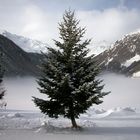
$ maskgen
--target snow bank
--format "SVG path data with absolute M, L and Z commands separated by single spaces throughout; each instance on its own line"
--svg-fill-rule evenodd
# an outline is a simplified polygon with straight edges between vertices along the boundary
M 16 118 L 23 117 L 20 113 L 11 113 L 7 115 L 7 117 L 12 118 Z
M 47 131 L 59 131 L 67 129 L 69 130 L 71 127 L 71 123 L 69 119 L 64 118 L 60 116 L 59 119 L 53 119 L 38 112 L 32 111 L 34 112 L 24 111 L 5 111 L 7 110 L 1 111 L 0 109 L 0 129 L 35 129 L 38 131 L 36 132 Z M 125 108 L 119 108 L 111 109 L 106 111 L 102 109 L 96 109 L 92 107 L 87 111 L 87 113 L 81 115 L 79 119 L 76 120 L 78 125 L 79 125 L 85 128 L 93 128 L 99 125 L 97 124 L 96 126 L 95 120 L 104 120 L 113 118 L 114 119 L 123 119 L 127 118 L 132 119 L 140 119 L 140 113 L 137 112 L 137 110 L 129 107 Z
M 107 114 L 103 116 L 106 118 L 113 118 L 126 117 L 126 118 L 130 116 L 136 115 L 136 109 L 134 109 L 129 107 L 123 108 L 118 108 L 120 107 L 113 109 L 109 110 L 105 113 L 103 114 Z
M 126 67 L 128 67 L 133 63 L 139 61 L 140 61 L 140 55 L 136 54 L 135 56 L 128 60 L 124 63 L 122 65 Z
M 108 111 L 102 110 L 104 109 L 98 110 L 97 108 L 97 110 L 93 108 L 89 109 L 86 114 L 82 114 L 80 118 L 83 119 L 87 119 L 85 118 L 92 119 L 99 119 L 108 118 L 112 118 L 117 117 L 115 118 L 122 117 L 128 117 L 128 116 L 130 117 L 137 114 L 136 109 L 131 108 L 129 107 L 123 108 L 117 107 L 117 108 L 106 110 Z
M 135 73 L 134 72 L 132 77 L 136 78 L 140 77 L 140 71 L 139 71 Z
M 32 129 L 40 126 L 41 122 L 41 118 L 42 119 L 40 112 L 39 114 L 35 112 L 34 113 L 32 112 L 33 113 L 29 112 L 17 112 L 13 111 L 12 113 L 10 110 L 10 113 L 5 111 L 1 111 L 0 114 L 0 129 Z

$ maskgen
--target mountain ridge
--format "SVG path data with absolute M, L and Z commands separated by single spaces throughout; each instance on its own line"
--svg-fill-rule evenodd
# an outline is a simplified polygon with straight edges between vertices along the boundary
M 0 35 L 0 50 L 3 54 L 3 66 L 5 71 L 5 75 L 8 76 L 35 76 L 39 75 L 40 71 L 39 66 L 41 62 L 42 56 L 41 54 L 33 53 L 28 53 L 23 50 L 12 41 L 4 36 L 2 35 Z
M 22 36 L 14 34 L 11 33 L 5 30 L 0 30 L 0 34 L 6 37 L 11 40 L 21 48 L 25 51 L 28 52 L 40 53 L 41 51 L 43 52 L 47 52 L 47 47 L 49 47 L 49 46 L 48 44 L 41 41 L 32 39 Z
M 124 74 L 128 76 L 132 76 L 140 71 L 140 32 L 131 33 L 127 35 L 125 35 L 122 39 L 118 40 L 114 43 L 113 47 L 112 47 L 108 50 L 105 51 L 97 56 L 96 58 L 98 62 L 98 65 L 104 70 L 105 70 L 113 72 L 120 73 Z

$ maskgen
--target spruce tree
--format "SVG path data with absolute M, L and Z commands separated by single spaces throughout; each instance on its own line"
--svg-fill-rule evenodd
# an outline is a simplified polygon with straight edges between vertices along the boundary
M 104 101 L 101 100 L 104 96 L 108 94 L 108 92 L 101 92 L 104 86 L 100 84 L 102 81 L 97 79 L 97 75 L 99 74 L 99 70 L 97 66 L 94 61 L 94 55 L 88 56 L 89 50 L 86 46 L 90 44 L 91 39 L 82 41 L 83 36 L 85 33 L 86 29 L 79 27 L 79 21 L 75 17 L 75 13 L 69 10 L 64 13 L 63 18 L 63 22 L 59 23 L 60 41 L 54 40 L 55 44 L 58 49 L 52 48 L 48 48 L 48 53 L 44 54 L 46 59 L 44 59 L 42 66 L 42 73 L 41 77 L 37 80 L 40 87 L 39 90 L 42 93 L 47 95 L 47 99 L 45 100 L 34 97 L 33 98 L 34 103 L 39 107 L 42 112 L 50 117 L 57 118 L 61 115 L 65 117 L 71 119 L 72 127 L 77 128 L 78 126 L 75 119 L 79 117 L 80 114 L 85 113 L 88 108 L 94 104 L 100 104 Z
M 2 53 L 0 51 L 0 100 L 2 100 L 5 94 L 5 91 L 2 86 L 3 80 L 4 71 L 2 67 Z

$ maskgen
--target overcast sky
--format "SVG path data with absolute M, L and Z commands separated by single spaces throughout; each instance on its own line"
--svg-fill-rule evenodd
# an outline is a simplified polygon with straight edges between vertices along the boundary
M 60 21 L 65 10 L 70 8 L 75 10 L 77 18 L 81 20 L 81 26 L 86 26 L 87 30 L 86 37 L 89 38 L 93 38 L 94 42 L 105 40 L 109 42 L 113 42 L 122 37 L 123 35 L 140 29 L 140 0 L 0 0 L 0 28 L 16 34 L 22 35 L 27 37 L 35 39 L 42 40 L 51 44 L 53 39 L 58 37 L 58 22 Z

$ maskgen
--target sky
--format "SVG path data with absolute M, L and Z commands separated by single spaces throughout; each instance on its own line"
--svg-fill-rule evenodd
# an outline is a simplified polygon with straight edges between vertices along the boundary
M 121 38 L 126 34 L 136 31 L 140 29 L 140 17 L 139 19 L 140 11 L 140 0 L 0 0 L 0 29 L 9 31 L 9 32 L 13 33 L 34 39 L 40 40 L 46 42 L 51 45 L 53 45 L 53 39 L 58 39 L 59 35 L 58 28 L 58 22 L 60 22 L 63 14 L 65 10 L 69 9 L 75 10 L 77 20 L 80 19 L 80 26 L 86 27 L 87 31 L 86 30 L 85 38 L 92 38 L 92 42 L 96 44 L 101 41 L 106 41 L 112 43 Z

